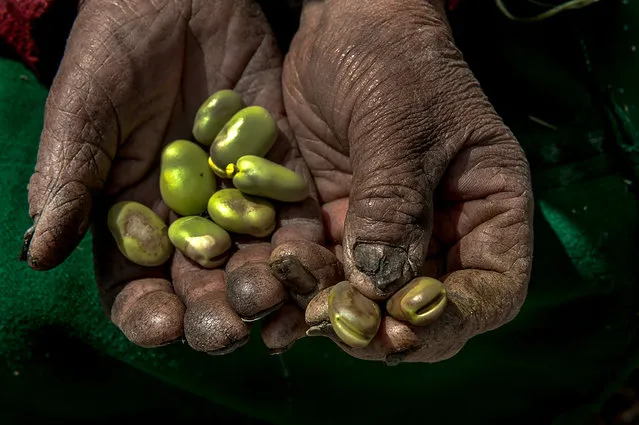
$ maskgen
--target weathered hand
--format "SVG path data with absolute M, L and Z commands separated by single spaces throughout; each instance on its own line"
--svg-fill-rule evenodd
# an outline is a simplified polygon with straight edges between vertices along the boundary
M 214 353 L 227 353 L 247 341 L 249 326 L 241 318 L 256 319 L 282 305 L 287 292 L 270 273 L 267 261 L 272 247 L 292 239 L 324 243 L 318 203 L 310 198 L 302 204 L 281 206 L 279 227 L 270 240 L 247 240 L 237 245 L 238 252 L 227 263 L 226 270 L 206 270 L 195 265 L 177 251 L 172 260 L 162 267 L 148 268 L 133 265 L 119 252 L 106 226 L 106 214 L 111 204 L 125 199 L 144 203 L 169 222 L 173 215 L 162 201 L 159 189 L 159 157 L 164 144 L 180 138 L 193 139 L 191 131 L 197 107 L 213 92 L 231 87 L 242 95 L 246 105 L 257 104 L 267 108 L 277 121 L 281 133 L 269 157 L 308 177 L 308 172 L 293 144 L 284 111 L 281 87 L 281 56 L 261 9 L 250 0 L 214 0 L 208 1 L 174 0 L 125 0 L 111 1 L 83 0 L 69 39 L 65 55 L 47 100 L 45 120 L 36 169 L 29 186 L 29 201 L 34 225 L 25 236 L 25 256 L 32 268 L 44 270 L 58 266 L 75 248 L 92 223 L 93 227 L 95 268 L 99 292 L 107 314 L 132 342 L 145 347 L 161 346 L 184 336 L 194 349 Z M 304 328 L 290 325 L 289 307 L 272 319 L 265 333 L 274 348 L 288 346 Z M 282 332 L 277 323 L 287 324 Z M 299 324 L 299 313 L 292 320 Z
M 304 6 L 300 28 L 294 39 L 284 65 L 283 84 L 286 112 L 305 161 L 311 169 L 333 241 L 342 245 L 345 276 L 363 294 L 376 301 L 385 300 L 416 276 L 434 276 L 443 281 L 450 300 L 444 313 L 434 324 L 417 328 L 385 314 L 378 332 L 367 348 L 353 349 L 339 342 L 328 324 L 326 288 L 311 300 L 305 313 L 312 334 L 323 334 L 334 339 L 345 350 L 358 358 L 388 361 L 435 362 L 456 354 L 471 337 L 504 324 L 517 314 L 526 296 L 532 256 L 532 199 L 528 164 L 519 144 L 492 107 L 455 46 L 441 1 L 405 0 L 326 0 L 309 2 Z M 317 263 L 306 268 L 320 270 Z

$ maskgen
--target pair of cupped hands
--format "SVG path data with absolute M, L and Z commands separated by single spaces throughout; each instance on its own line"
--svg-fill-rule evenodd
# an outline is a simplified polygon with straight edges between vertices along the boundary
M 435 362 L 454 356 L 471 337 L 503 325 L 517 314 L 526 296 L 532 256 L 532 197 L 528 164 L 519 144 L 488 101 L 454 43 L 442 0 L 317 0 L 304 3 L 300 24 L 285 58 L 259 6 L 250 0 L 83 0 L 61 64 L 48 96 L 36 168 L 29 185 L 30 214 L 35 224 L 25 234 L 25 257 L 33 269 L 46 270 L 60 265 L 78 245 L 88 229 L 92 229 L 96 277 L 101 301 L 112 322 L 134 343 L 146 348 L 160 346 L 184 339 L 193 349 L 214 354 L 230 353 L 245 343 L 254 320 L 263 319 L 262 340 L 273 353 L 283 352 L 305 335 L 327 335 L 353 357 L 389 362 Z M 301 203 L 283 205 L 278 212 L 278 227 L 268 240 L 240 239 L 224 269 L 210 270 L 198 267 L 177 251 L 165 267 L 138 267 L 122 256 L 105 224 L 109 207 L 117 201 L 137 201 L 150 207 L 168 222 L 177 218 L 160 199 L 159 160 L 162 147 L 175 139 L 190 139 L 194 115 L 204 99 L 220 89 L 233 89 L 242 95 L 246 105 L 263 105 L 278 122 L 279 136 L 268 157 L 300 173 L 311 186 L 311 196 Z M 366 348 L 353 348 L 340 342 L 328 324 L 327 288 L 346 279 L 366 297 L 381 303 L 417 276 L 431 276 L 443 281 L 449 301 L 441 318 L 428 326 L 416 327 L 384 313 L 377 335 Z

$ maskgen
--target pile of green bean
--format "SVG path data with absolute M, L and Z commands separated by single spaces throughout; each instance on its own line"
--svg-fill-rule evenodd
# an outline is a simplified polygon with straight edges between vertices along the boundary
M 276 227 L 276 208 L 269 199 L 284 202 L 300 202 L 309 195 L 308 186 L 301 176 L 289 169 L 265 158 L 277 139 L 278 131 L 276 122 L 265 108 L 258 106 L 245 106 L 240 95 L 232 90 L 221 90 L 210 96 L 198 109 L 192 131 L 194 141 L 181 139 L 170 143 L 162 150 L 159 185 L 162 198 L 165 204 L 180 217 L 169 226 L 153 211 L 145 205 L 132 201 L 119 202 L 110 209 L 108 216 L 108 226 L 122 254 L 136 264 L 150 267 L 165 264 L 176 248 L 188 258 L 206 269 L 220 267 L 226 262 L 232 243 L 231 234 L 243 234 L 261 238 L 269 236 Z M 232 180 L 232 188 L 218 188 L 219 179 Z
M 267 110 L 259 106 L 245 106 L 240 95 L 231 90 L 222 90 L 213 94 L 198 109 L 192 130 L 194 141 L 180 139 L 169 143 L 162 151 L 159 185 L 163 202 L 180 217 L 168 226 L 152 209 L 138 202 L 125 201 L 114 204 L 108 214 L 108 227 L 122 254 L 136 264 L 149 267 L 162 265 L 171 257 L 175 249 L 194 262 L 205 268 L 215 268 L 225 265 L 232 243 L 231 234 L 242 234 L 262 238 L 269 236 L 276 227 L 276 210 L 271 200 L 283 202 L 300 202 L 309 195 L 308 185 L 297 173 L 265 158 L 275 143 L 278 133 L 277 124 Z M 367 346 L 378 332 L 382 318 L 380 306 L 362 295 L 347 280 L 334 286 L 328 296 L 328 311 L 331 324 L 338 337 L 349 346 L 359 348 Z M 418 277 L 386 301 L 386 310 L 393 318 L 418 326 L 428 325 L 441 315 L 447 303 L 446 292 L 441 282 L 432 278 Z M 219 179 L 231 180 L 233 188 L 218 188 Z

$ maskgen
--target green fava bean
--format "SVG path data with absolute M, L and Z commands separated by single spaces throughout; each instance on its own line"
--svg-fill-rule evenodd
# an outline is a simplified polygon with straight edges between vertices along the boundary
M 272 233 L 275 227 L 276 212 L 273 204 L 267 200 L 244 194 L 237 189 L 223 189 L 216 192 L 210 199 L 208 205 L 208 211 L 209 215 L 213 221 L 223 228 L 231 232 L 251 235 L 255 237 L 265 237 Z
M 115 203 L 109 210 L 107 218 L 107 225 L 121 253 L 129 260 L 139 265 L 149 267 L 159 266 L 165 263 L 174 251 L 169 239 L 166 224 L 157 214 L 145 205 L 131 201 Z
M 168 237 L 175 247 L 187 257 L 205 268 L 214 268 L 223 264 L 228 257 L 227 252 L 231 246 L 231 239 L 229 234 L 222 228 L 207 218 L 196 216 L 178 218 L 169 226 L 168 233 Z
M 236 164 L 230 164 L 227 168 L 227 175 L 233 176 L 233 182 L 234 186 L 243 192 L 252 195 L 265 197 L 276 200 L 286 202 L 297 202 L 306 198 L 309 193 L 308 185 L 300 175 L 293 171 L 283 166 L 264 158 L 252 155 L 245 155 L 237 160 Z
M 198 215 L 206 211 L 208 201 L 215 191 L 216 185 L 216 178 L 208 164 L 208 157 L 205 151 L 196 144 L 187 140 L 176 140 L 168 145 L 162 153 L 161 161 L 160 189 L 162 198 L 169 208 L 178 214 L 183 216 Z
M 407 322 L 417 326 L 425 326 L 433 322 L 440 317 L 443 313 L 447 304 L 447 293 L 442 282 L 436 279 L 428 277 L 419 277 L 414 279 L 396 293 L 387 301 L 386 308 L 389 314 L 398 320 Z
M 265 156 L 274 144 L 277 136 L 277 124 L 268 111 L 260 106 L 249 106 L 236 113 L 226 124 L 215 139 L 210 148 L 210 156 L 215 167 L 214 172 L 219 176 L 225 178 L 232 178 L 225 172 L 228 164 L 235 164 L 238 159 L 245 155 Z
M 192 131 L 194 138 L 200 143 L 206 146 L 210 146 L 224 126 L 235 114 L 241 110 L 244 106 L 241 96 L 232 90 L 220 90 L 206 99 L 197 111 Z
M 372 340 L 375 336 L 381 323 L 381 311 L 378 305 L 364 296 L 359 292 L 347 281 L 342 281 L 333 287 L 330 292 L 328 299 L 328 314 L 333 329 L 339 338 L 346 344 L 354 348 L 365 348 Z

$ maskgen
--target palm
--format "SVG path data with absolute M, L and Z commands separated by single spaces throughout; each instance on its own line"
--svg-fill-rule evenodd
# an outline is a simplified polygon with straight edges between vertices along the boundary
M 32 267 L 46 269 L 57 266 L 74 249 L 89 223 L 93 223 L 96 278 L 104 307 L 112 319 L 134 343 L 144 346 L 158 346 L 184 336 L 194 349 L 210 352 L 228 352 L 248 339 L 248 325 L 240 318 L 262 316 L 282 304 L 286 292 L 269 272 L 267 262 L 272 243 L 267 240 L 241 240 L 225 271 L 200 269 L 177 252 L 169 265 L 153 268 L 139 267 L 123 258 L 106 228 L 105 214 L 113 203 L 121 200 L 136 201 L 151 207 L 169 223 L 172 214 L 161 199 L 159 188 L 159 156 L 164 145 L 179 138 L 190 139 L 194 116 L 202 101 L 215 91 L 230 88 L 240 93 L 245 103 L 263 106 L 276 118 L 281 133 L 268 157 L 305 175 L 305 168 L 290 141 L 281 94 L 281 57 L 267 23 L 258 6 L 251 1 L 220 0 L 211 2 L 122 0 L 108 3 L 88 0 L 83 3 L 68 42 L 67 51 L 50 92 L 37 167 L 30 185 L 30 204 L 35 226 L 30 235 L 28 258 Z M 280 209 L 279 228 L 273 236 L 273 245 L 292 239 L 322 240 L 321 224 L 310 199 L 305 204 Z M 237 282 L 236 304 L 253 309 L 246 314 L 228 304 L 226 272 Z M 299 218 L 305 220 L 302 225 L 288 225 Z
M 155 207 L 155 211 L 167 220 L 171 219 L 168 208 L 162 203 L 159 188 L 159 158 L 162 148 L 171 141 L 182 138 L 192 140 L 191 131 L 196 111 L 206 97 L 218 90 L 231 88 L 241 93 L 247 104 L 258 103 L 268 109 L 281 120 L 280 125 L 285 128 L 279 81 L 279 55 L 277 50 L 268 50 L 261 46 L 266 34 L 264 20 L 247 6 L 235 7 L 229 2 L 222 6 L 206 1 L 188 13 L 185 2 L 168 2 L 166 7 L 159 7 L 151 2 L 131 2 L 142 16 L 142 20 L 130 19 L 108 31 L 107 39 L 119 40 L 110 49 L 110 56 L 128 64 L 126 68 L 117 67 L 117 72 L 131 78 L 131 86 L 124 85 L 120 91 L 109 95 L 120 100 L 113 105 L 113 112 L 120 134 L 108 179 L 104 187 L 104 212 L 112 203 L 122 200 L 132 200 Z M 133 267 L 118 253 L 106 228 L 100 225 L 105 220 L 96 218 L 95 245 L 98 257 L 110 259 L 97 261 L 96 267 L 102 290 L 110 291 L 109 280 L 115 284 L 135 278 L 163 272 Z M 116 73 L 115 64 L 109 64 L 109 58 L 98 58 L 98 62 L 104 61 L 105 72 Z M 129 38 L 136 41 L 135 47 L 144 53 L 132 55 L 126 42 Z M 121 5 L 113 8 L 113 22 L 119 22 Z M 153 30 L 145 34 L 142 45 L 135 33 L 147 29 Z M 220 46 L 220 34 L 227 34 L 226 45 Z M 113 261 L 122 263 L 114 277 Z M 184 5 L 184 10 L 179 10 L 178 5 Z

